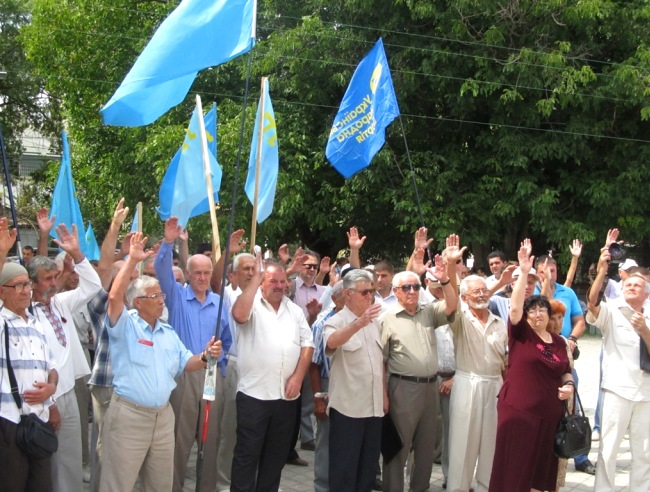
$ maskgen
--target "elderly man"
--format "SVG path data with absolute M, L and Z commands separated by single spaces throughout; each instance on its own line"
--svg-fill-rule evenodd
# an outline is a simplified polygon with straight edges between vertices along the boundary
M 344 293 L 346 300 L 345 307 L 327 321 L 324 330 L 324 342 L 327 354 L 331 359 L 331 366 L 328 409 L 330 420 L 329 482 L 330 490 L 340 492 L 366 492 L 371 490 L 375 482 L 375 471 L 380 452 L 382 417 L 388 410 L 388 397 L 386 391 L 381 339 L 381 328 L 377 318 L 381 309 L 380 303 L 374 303 L 375 288 L 373 274 L 364 270 L 354 270 L 347 273 L 343 280 Z
M 37 459 L 27 456 L 16 444 L 16 434 L 21 415 L 36 414 L 42 420 L 58 426 L 58 420 L 52 421 L 49 408 L 53 405 L 52 395 L 56 392 L 58 376 L 52 361 L 45 332 L 38 320 L 28 312 L 32 284 L 24 267 L 15 263 L 5 263 L 6 255 L 15 242 L 16 231 L 9 232 L 6 218 L 0 218 L 0 263 L 3 267 L 0 276 L 0 299 L 3 304 L 0 314 L 0 358 L 3 362 L 0 369 L 0 446 L 1 492 L 11 492 L 27 490 L 41 491 L 52 490 L 50 458 Z M 8 361 L 15 375 L 19 396 L 22 400 L 19 408 L 12 393 L 8 369 Z M 9 354 L 5 353 L 8 339 Z
M 392 280 L 393 290 L 399 304 L 380 317 L 382 329 L 381 335 L 384 357 L 389 375 L 388 392 L 390 399 L 390 415 L 402 439 L 403 446 L 396 456 L 384 464 L 383 491 L 404 490 L 404 466 L 411 450 L 414 454 L 409 490 L 419 492 L 428 490 L 434 458 L 436 434 L 436 423 L 439 412 L 438 387 L 437 381 L 438 361 L 434 330 L 453 321 L 457 303 L 457 295 L 449 277 L 455 274 L 455 262 L 450 262 L 447 270 L 440 256 L 435 256 L 435 269 L 429 272 L 442 284 L 445 301 L 423 305 L 419 305 L 420 278 L 413 272 L 407 271 L 396 274 Z
M 221 342 L 212 337 L 200 355 L 193 355 L 182 343 L 172 327 L 159 321 L 163 311 L 165 295 L 156 279 L 145 275 L 129 283 L 131 273 L 136 264 L 154 254 L 143 250 L 147 239 L 137 232 L 131 240 L 129 256 L 114 281 L 109 294 L 106 324 L 112 348 L 111 359 L 114 375 L 114 391 L 104 430 L 104 459 L 100 485 L 101 492 L 120 492 L 132 490 L 139 475 L 142 480 L 142 489 L 149 491 L 168 491 L 172 489 L 173 475 L 174 439 L 173 433 L 174 413 L 168 401 L 175 384 L 175 378 L 182 372 L 197 371 L 206 367 L 209 356 L 218 357 L 221 353 Z M 135 309 L 129 312 L 124 306 L 124 298 Z
M 237 339 L 238 365 L 240 376 L 236 398 L 237 410 L 237 438 L 232 465 L 231 488 L 233 492 L 260 490 L 269 491 L 278 490 L 283 466 L 290 449 L 292 433 L 297 417 L 294 401 L 299 398 L 301 386 L 313 353 L 312 334 L 302 310 L 283 295 L 288 283 L 285 270 L 279 263 L 267 263 L 263 269 L 263 263 L 258 255 L 254 276 L 233 305 L 232 316 L 237 324 Z
M 83 486 L 82 475 L 81 431 L 78 405 L 74 389 L 76 379 L 90 374 L 90 369 L 82 348 L 73 319 L 73 313 L 82 308 L 101 288 L 100 280 L 94 269 L 79 248 L 76 228 L 73 224 L 71 233 L 63 224 L 56 228 L 60 240 L 53 241 L 70 256 L 75 264 L 74 269 L 79 276 L 79 286 L 75 289 L 57 294 L 57 281 L 60 273 L 55 262 L 47 257 L 35 256 L 27 267 L 33 286 L 34 314 L 43 325 L 59 376 L 59 382 L 55 396 L 61 420 L 61 425 L 58 431 L 59 449 L 52 457 L 52 468 L 53 490 L 65 492 L 81 491 Z
M 451 325 L 456 353 L 456 370 L 450 404 L 449 461 L 448 491 L 469 492 L 476 469 L 477 491 L 488 491 L 496 440 L 497 408 L 497 396 L 503 381 L 502 376 L 506 366 L 507 329 L 503 320 L 489 311 L 489 291 L 484 280 L 477 275 L 465 277 L 460 287 L 461 298 L 468 307 L 462 310 Z
M 645 278 L 636 274 L 631 275 L 624 281 L 622 298 L 599 304 L 599 296 L 611 257 L 606 246 L 601 251 L 596 278 L 589 291 L 587 321 L 600 329 L 603 335 L 602 382 L 603 395 L 601 436 L 596 471 L 595 492 L 616 491 L 615 479 L 617 454 L 624 435 L 629 428 L 632 461 L 629 482 L 629 491 L 650 491 L 650 453 L 648 447 L 650 440 L 650 374 L 640 368 L 640 343 L 650 350 L 650 314 L 642 309 L 650 291 L 650 285 Z
M 219 317 L 220 296 L 210 291 L 210 281 L 213 267 L 211 258 L 203 254 L 195 254 L 188 259 L 186 277 L 189 285 L 184 286 L 175 281 L 172 270 L 173 260 L 172 250 L 175 240 L 179 238 L 182 231 L 177 218 L 173 217 L 165 222 L 164 239 L 154 263 L 156 274 L 165 297 L 169 313 L 169 322 L 187 349 L 194 354 L 199 354 L 205 345 L 215 334 L 218 324 L 220 332 L 215 335 L 223 342 L 223 350 L 228 351 L 231 341 L 227 313 L 222 306 L 220 324 Z M 175 417 L 174 492 L 182 492 L 190 453 L 204 420 L 205 402 L 202 398 L 206 371 L 200 370 L 192 373 L 184 372 L 179 375 L 176 386 L 170 398 Z M 219 444 L 219 427 L 217 423 L 223 410 L 223 401 L 217 400 L 209 417 L 207 443 L 204 449 L 204 463 L 201 487 L 202 492 L 213 492 L 217 482 L 217 451 Z M 225 381 L 226 360 L 223 354 L 219 360 L 219 375 L 216 379 L 216 384 L 222 386 Z M 222 393 L 222 388 L 217 387 L 215 392 Z
M 314 393 L 314 413 L 318 421 L 316 435 L 316 442 L 314 460 L 314 486 L 315 492 L 329 492 L 329 420 L 327 414 L 327 406 L 330 371 L 330 360 L 325 354 L 325 348 L 323 342 L 323 329 L 326 321 L 344 308 L 345 300 L 343 282 L 339 280 L 332 288 L 331 299 L 334 307 L 324 310 L 313 325 L 312 330 L 315 348 L 309 371 L 310 382 Z
M 228 492 L 230 488 L 233 453 L 236 442 L 236 433 L 237 421 L 236 400 L 237 386 L 239 378 L 239 373 L 237 365 L 237 326 L 232 318 L 231 311 L 235 301 L 252 280 L 255 274 L 257 265 L 255 257 L 248 253 L 240 253 L 233 260 L 233 282 L 224 289 L 224 300 L 225 308 L 229 314 L 229 322 L 232 338 L 232 343 L 227 354 L 228 363 L 224 391 L 224 407 L 221 424 L 220 437 L 217 460 L 218 466 L 218 473 L 217 490 L 221 492 Z

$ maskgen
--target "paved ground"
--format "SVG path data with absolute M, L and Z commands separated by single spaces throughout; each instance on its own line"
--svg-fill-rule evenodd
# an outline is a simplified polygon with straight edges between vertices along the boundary
M 601 344 L 599 335 L 587 335 L 580 340 L 581 357 L 576 361 L 576 367 L 580 380 L 580 395 L 587 414 L 591 419 L 593 426 L 593 417 L 596 405 L 597 394 L 599 357 Z M 313 466 L 314 452 L 299 450 L 300 456 L 310 462 L 308 467 L 285 466 L 282 476 L 281 487 L 282 492 L 305 492 L 313 490 Z M 562 491 L 593 491 L 594 477 L 584 473 L 576 472 L 571 461 L 568 467 L 566 485 Z M 617 490 L 627 490 L 630 461 L 629 443 L 626 439 L 622 444 L 618 459 L 616 482 Z M 439 465 L 435 465 L 431 478 L 431 492 L 437 492 L 442 491 L 442 473 Z M 185 484 L 185 491 L 190 492 L 195 490 L 195 469 L 196 455 L 194 451 L 191 458 L 192 465 L 188 471 L 188 477 Z M 591 462 L 596 463 L 598 442 L 594 442 L 590 456 Z

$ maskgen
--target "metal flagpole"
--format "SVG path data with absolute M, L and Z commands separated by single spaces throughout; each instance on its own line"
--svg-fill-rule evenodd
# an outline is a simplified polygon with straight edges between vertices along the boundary
M 16 210 L 10 177 L 8 160 L 7 159 L 4 139 L 1 126 L 0 129 L 0 146 L 4 171 L 8 193 L 13 223 L 17 232 L 16 243 L 17 254 L 19 257 L 21 265 L 24 266 L 24 262 L 21 243 Z

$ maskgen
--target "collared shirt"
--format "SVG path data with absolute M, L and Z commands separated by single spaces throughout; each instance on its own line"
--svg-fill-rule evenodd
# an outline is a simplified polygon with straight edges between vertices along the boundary
M 435 331 L 437 349 L 438 359 L 438 372 L 443 373 L 455 373 L 456 367 L 453 334 L 448 323 L 444 325 L 439 327 Z
M 384 306 L 388 308 L 398 305 L 398 300 L 392 288 L 388 296 L 384 297 L 377 291 L 375 294 L 375 300 L 380 303 Z
M 495 315 L 501 318 L 506 324 L 509 318 L 510 302 L 510 298 L 502 297 L 497 295 L 493 295 L 490 299 L 489 304 L 489 310 Z
M 296 370 L 302 347 L 314 347 L 312 334 L 302 310 L 288 298 L 284 297 L 277 312 L 258 292 L 253 303 L 252 309 L 246 322 L 237 324 L 238 364 L 240 378 L 237 389 L 247 395 L 260 400 L 272 400 L 287 399 L 285 395 L 285 385 L 289 378 Z
M 104 322 L 107 309 L 108 293 L 102 288 L 93 299 L 88 302 L 88 310 L 96 339 L 96 346 L 93 366 L 90 379 L 88 384 L 103 387 L 111 387 L 113 383 L 113 373 L 110 360 L 110 351 L 109 336 Z
M 500 376 L 506 365 L 506 350 L 508 343 L 507 327 L 502 319 L 489 312 L 485 326 L 476 318 L 469 308 L 464 308 L 457 316 L 455 321 L 450 325 L 453 333 L 456 353 L 456 366 L 459 371 L 485 376 Z
M 226 355 L 237 356 L 237 325 L 232 316 L 232 307 L 239 296 L 242 292 L 240 288 L 233 289 L 229 283 L 224 290 L 224 306 L 228 314 L 230 332 L 232 341 Z
M 302 310 L 306 318 L 309 315 L 306 307 L 307 303 L 313 299 L 320 301 L 320 299 L 326 288 L 321 285 L 313 284 L 309 286 L 298 276 L 295 280 L 295 290 L 294 301 Z
M 384 376 L 381 335 L 381 327 L 378 320 L 374 320 L 359 330 L 346 342 L 333 351 L 326 348 L 326 355 L 330 356 L 331 364 L 328 412 L 331 407 L 344 415 L 353 418 L 383 417 Z M 346 306 L 326 322 L 324 329 L 323 342 L 326 346 L 329 338 L 335 331 L 353 323 L 358 317 Z
M 34 390 L 33 382 L 47 382 L 51 370 L 55 368 L 55 363 L 51 355 L 43 327 L 31 314 L 27 312 L 27 321 L 4 307 L 0 311 L 0 356 L 0 416 L 15 423 L 20 422 L 20 415 L 35 414 L 45 422 L 49 421 L 49 406 L 53 403 L 48 399 L 43 403 L 31 405 L 23 401 L 19 411 L 12 394 L 7 365 L 5 346 L 5 329 L 8 329 L 10 363 L 16 378 L 19 393 L 21 398 L 25 390 Z
M 159 408 L 167 403 L 172 390 L 176 387 L 175 377 L 181 374 L 192 355 L 185 347 L 171 326 L 157 320 L 154 329 L 138 315 L 137 309 L 128 311 L 125 306 L 115 325 L 111 326 L 107 316 L 105 321 L 112 348 L 112 365 L 114 373 L 114 390 L 116 394 L 140 405 Z
M 387 363 L 387 370 L 391 374 L 420 377 L 428 377 L 435 376 L 438 371 L 438 357 L 434 330 L 438 327 L 450 323 L 454 318 L 454 312 L 448 318 L 445 313 L 446 305 L 443 301 L 424 305 L 418 304 L 414 315 L 410 315 L 400 303 L 390 311 L 380 316 L 380 322 L 382 329 L 381 336 L 384 359 Z
M 169 311 L 169 322 L 187 348 L 194 354 L 200 354 L 216 331 L 220 300 L 220 296 L 208 290 L 206 299 L 202 304 L 197 298 L 190 285 L 181 286 L 174 278 L 172 270 L 173 255 L 172 251 L 173 243 L 163 242 L 154 262 L 154 266 L 161 289 L 166 296 L 165 302 Z M 232 341 L 228 321 L 228 310 L 222 305 L 220 330 L 216 337 L 222 341 L 222 354 L 218 360 L 221 375 L 225 377 L 225 369 L 227 360 L 225 356 L 229 349 Z
M 55 399 L 74 388 L 76 379 L 90 374 L 90 369 L 75 327 L 72 313 L 82 307 L 94 295 L 102 288 L 100 280 L 94 269 L 87 259 L 85 259 L 75 266 L 75 270 L 79 275 L 79 286 L 75 289 L 57 294 L 50 300 L 50 308 L 55 316 L 60 320 L 68 343 L 64 347 L 59 343 L 55 331 L 39 303 L 34 303 L 34 314 L 43 327 L 55 361 L 59 377 Z
M 323 331 L 326 321 L 333 316 L 336 312 L 334 308 L 332 308 L 317 319 L 317 320 L 312 326 L 313 339 L 315 347 L 312 359 L 312 363 L 318 365 L 321 378 L 329 379 L 330 375 L 330 359 L 325 354 L 325 347 L 323 341 Z
M 640 343 L 644 343 L 624 314 L 624 311 L 630 312 L 632 309 L 621 296 L 614 305 L 610 303 L 601 303 L 598 317 L 594 318 L 590 311 L 587 315 L 587 321 L 600 329 L 603 335 L 602 389 L 610 391 L 625 399 L 632 401 L 650 401 L 650 374 L 640 369 Z M 650 313 L 644 312 L 647 325 L 650 318 Z

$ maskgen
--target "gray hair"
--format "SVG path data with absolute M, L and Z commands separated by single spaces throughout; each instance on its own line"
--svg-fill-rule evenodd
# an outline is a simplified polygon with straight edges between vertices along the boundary
M 341 294 L 342 293 L 344 288 L 343 286 L 344 282 L 343 280 L 340 280 L 336 282 L 332 288 L 331 297 L 334 297 Z
M 180 273 L 181 279 L 184 284 L 185 282 L 185 276 L 182 270 L 179 266 L 172 266 L 172 271 L 173 273 L 178 272 Z
M 394 288 L 398 287 L 400 282 L 406 280 L 411 279 L 420 283 L 420 278 L 415 272 L 411 271 L 403 271 L 394 275 L 392 282 L 392 287 Z
M 249 259 L 256 260 L 255 256 L 249 253 L 241 253 L 237 255 L 236 255 L 233 261 L 233 268 L 232 268 L 234 272 L 238 271 L 239 265 L 241 259 Z
M 30 280 L 34 282 L 38 282 L 38 272 L 43 270 L 44 271 L 58 270 L 58 267 L 55 261 L 45 256 L 37 255 L 29 262 L 26 266 Z
M 361 269 L 355 269 L 346 274 L 343 280 L 343 288 L 348 289 L 354 288 L 358 282 L 368 282 L 374 285 L 374 278 L 372 274 L 368 271 Z
M 133 302 L 135 298 L 140 297 L 146 295 L 146 290 L 152 287 L 159 285 L 158 280 L 154 277 L 143 275 L 132 281 L 129 285 L 127 289 L 125 297 L 126 299 L 126 304 L 131 308 L 133 308 Z
M 472 282 L 479 281 L 483 282 L 486 286 L 485 279 L 478 275 L 469 275 L 462 280 L 459 289 L 460 295 L 467 295 L 468 289 L 468 284 Z
M 629 275 L 627 279 L 624 280 L 622 285 L 624 287 L 628 280 L 632 278 L 638 278 L 644 281 L 645 290 L 646 294 L 650 294 L 650 282 L 640 273 L 634 273 L 630 275 Z

